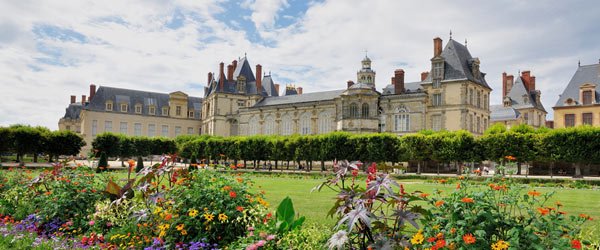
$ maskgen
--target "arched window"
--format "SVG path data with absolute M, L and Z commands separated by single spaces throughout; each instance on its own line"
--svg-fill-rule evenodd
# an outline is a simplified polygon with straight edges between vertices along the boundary
M 288 114 L 286 114 L 282 116 L 281 121 L 281 125 L 282 135 L 289 135 L 293 134 L 293 123 L 292 116 Z
M 367 76 L 367 83 L 371 83 L 372 81 L 372 77 L 371 76 Z
M 305 112 L 307 113 L 302 114 L 300 118 L 300 134 L 305 135 L 311 134 L 311 116 L 309 112 Z
M 249 121 L 248 126 L 248 135 L 257 135 L 259 132 L 259 127 L 258 118 L 257 116 L 253 116 Z
M 396 109 L 396 111 L 397 112 L 394 116 L 394 130 L 400 132 L 410 131 L 410 116 L 406 107 L 402 106 Z
M 363 103 L 362 106 L 362 113 L 361 111 L 362 116 L 360 117 L 367 118 L 369 117 L 369 105 L 367 103 Z
M 332 125 L 331 116 L 328 111 L 324 111 L 319 114 L 318 121 L 319 133 L 326 133 L 331 132 Z
M 268 115 L 264 120 L 264 134 L 269 135 L 275 134 L 275 120 L 273 116 L 272 115 Z
M 237 120 L 233 120 L 231 121 L 230 132 L 230 136 L 237 136 L 238 134 L 238 122 Z M 188 134 L 189 134 L 192 134 L 193 132 L 193 129 L 194 128 L 188 128 Z M 189 133 L 190 129 L 192 129 L 191 131 L 192 131 L 191 133 L 190 132 Z
M 350 103 L 350 118 L 357 118 L 359 117 L 358 110 L 358 105 L 356 103 L 352 103 L 351 105 Z

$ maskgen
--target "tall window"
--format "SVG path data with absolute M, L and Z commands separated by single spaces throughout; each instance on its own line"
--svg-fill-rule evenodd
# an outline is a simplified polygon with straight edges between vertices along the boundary
M 169 130 L 168 125 L 162 125 L 161 130 L 161 136 L 166 137 L 168 137 L 168 132 Z
M 525 124 L 529 124 L 529 115 L 530 114 L 526 113 L 524 115 L 524 122 Z
M 399 114 L 395 115 L 395 117 L 394 130 L 397 131 L 403 132 L 411 130 L 410 129 L 410 118 L 409 114 L 405 113 L 406 114 Z
M 142 106 L 140 105 L 136 105 L 135 108 L 135 113 L 140 114 L 142 113 Z
M 271 135 L 275 134 L 275 120 L 273 116 L 272 115 L 268 115 L 264 120 L 264 134 Z
M 484 109 L 488 109 L 488 107 L 487 94 L 484 94 L 483 97 L 483 103 L 484 101 L 483 105 Z
M 134 123 L 134 135 L 137 136 L 141 136 L 142 134 L 141 129 L 142 131 L 142 127 L 141 123 Z
M 436 131 L 440 131 L 442 128 L 442 122 L 441 115 L 433 115 L 432 118 L 432 130 Z
M 112 121 L 105 121 L 105 132 L 112 132 Z
M 176 126 L 175 129 L 175 136 L 177 136 L 181 134 L 181 129 L 182 129 L 180 126 Z
M 593 121 L 593 114 L 591 113 L 583 113 L 582 116 L 582 123 L 588 125 L 592 125 Z
M 92 123 L 92 137 L 95 137 L 97 134 L 98 121 L 97 120 L 93 120 Z
M 358 105 L 356 103 L 352 103 L 351 105 L 350 103 L 350 118 L 357 118 L 359 117 L 358 110 Z
M 164 116 L 168 116 L 168 107 L 163 107 L 162 110 L 162 115 Z
M 176 106 L 176 116 L 181 116 L 181 110 L 182 110 L 181 106 Z
M 306 112 L 300 118 L 300 132 L 302 135 L 306 135 L 311 134 L 311 118 L 310 113 Z
M 482 118 L 478 117 L 476 119 L 476 132 L 479 133 L 481 132 L 481 127 L 480 124 L 481 126 L 481 121 L 480 119 Z
M 434 79 L 432 84 L 433 88 L 439 88 L 441 87 L 441 83 L 440 79 Z
M 112 111 L 113 109 L 113 103 L 111 102 L 107 102 L 105 105 L 105 109 L 108 111 Z
M 192 127 L 188 127 L 187 130 L 187 134 L 191 134 L 190 135 L 194 133 L 194 128 Z
M 149 115 L 155 115 L 156 111 L 156 108 L 153 106 L 152 106 L 148 108 L 148 111 Z
M 128 112 L 128 105 L 126 104 L 121 104 L 120 107 L 120 111 L 123 112 Z
M 441 106 L 442 104 L 442 97 L 441 93 L 437 94 L 433 94 L 432 99 L 432 105 L 435 106 Z
M 127 122 L 120 122 L 120 133 L 125 134 L 127 134 L 128 127 Z
M 156 133 L 156 125 L 154 124 L 149 124 L 148 127 L 148 136 L 150 137 L 154 137 Z
M 327 133 L 331 131 L 332 124 L 331 123 L 331 117 L 329 113 L 325 111 L 324 111 L 320 113 L 318 119 L 318 123 L 319 133 Z
M 258 134 L 259 129 L 258 118 L 257 116 L 253 116 L 249 121 L 248 128 L 248 135 L 254 135 Z
M 474 102 L 473 97 L 473 90 L 471 89 L 469 89 L 469 104 L 473 105 Z
M 473 119 L 473 115 L 471 114 L 469 114 L 469 122 L 468 124 L 469 128 L 468 130 L 472 132 L 474 132 L 473 126 L 474 128 Z
M 437 62 L 433 64 L 433 79 L 441 79 L 443 74 L 443 67 L 444 63 L 442 62 Z
M 369 118 L 369 105 L 367 103 L 363 103 L 362 106 L 362 117 L 365 118 Z
M 281 119 L 281 125 L 282 135 L 291 135 L 293 132 L 293 123 L 292 116 L 288 114 L 285 114 Z
M 477 96 L 476 94 L 477 100 L 477 104 L 475 105 L 479 108 L 481 108 L 481 94 L 478 90 L 477 92 Z
M 484 126 L 483 131 L 485 131 L 488 127 L 488 122 L 487 118 L 484 118 Z
M 575 125 L 575 114 L 565 114 L 564 121 L 565 119 L 565 127 L 574 127 Z
M 582 96 L 583 100 L 582 101 L 584 105 L 592 104 L 592 91 L 590 90 L 585 90 L 587 91 L 583 91 Z

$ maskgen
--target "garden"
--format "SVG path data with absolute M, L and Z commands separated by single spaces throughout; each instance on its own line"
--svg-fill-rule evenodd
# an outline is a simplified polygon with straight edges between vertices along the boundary
M 49 169 L 7 168 L 0 170 L 0 249 L 597 249 L 600 245 L 600 192 L 595 181 L 549 182 L 545 180 L 509 178 L 512 173 L 504 169 L 517 169 L 520 164 L 534 162 L 571 163 L 576 175 L 593 171 L 599 154 L 583 147 L 599 148 L 600 130 L 588 127 L 540 132 L 523 126 L 509 130 L 493 127 L 478 139 L 465 132 L 425 132 L 402 137 L 384 134 L 356 135 L 342 133 L 314 136 L 266 136 L 238 137 L 180 136 L 174 140 L 124 136 L 107 133 L 98 136 L 94 142 L 92 156 L 98 158 L 97 166 L 74 166 L 58 161 Z M 434 162 L 456 165 L 456 177 L 426 177 L 389 174 L 404 161 L 412 161 L 418 169 Z M 472 163 L 490 160 L 500 163 L 494 175 L 482 177 Z M 113 170 L 106 164 L 107 158 L 116 156 L 125 159 L 125 170 Z M 165 153 L 158 163 L 145 165 L 142 158 L 160 151 Z M 292 164 L 305 166 L 301 173 L 285 172 Z M 175 167 L 177 162 L 187 162 L 186 167 Z M 258 170 L 267 165 L 275 171 Z M 313 162 L 322 163 L 313 170 Z

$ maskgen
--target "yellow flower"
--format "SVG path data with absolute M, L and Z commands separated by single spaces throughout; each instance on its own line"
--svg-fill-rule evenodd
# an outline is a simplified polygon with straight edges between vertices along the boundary
M 187 231 L 184 229 L 182 230 L 181 231 L 181 235 L 187 235 Z
M 163 238 L 166 234 L 166 232 L 164 231 L 160 231 L 159 236 L 159 238 Z
M 422 244 L 424 240 L 424 237 L 422 233 L 422 230 L 419 230 L 410 240 L 413 245 L 415 245 Z
M 160 225 L 158 226 L 159 230 L 163 231 L 168 229 L 170 226 L 169 224 L 162 224 L 164 225 Z
M 160 213 L 162 210 L 162 208 L 161 207 L 157 207 L 154 211 L 153 213 L 156 214 Z
M 205 219 L 209 222 L 213 220 L 214 218 L 214 216 L 215 215 L 206 213 L 203 215 Z
M 190 217 L 194 217 L 198 215 L 199 212 L 197 211 L 199 210 L 191 209 L 188 214 Z
M 502 240 L 500 240 L 495 243 L 491 245 L 492 250 L 504 250 L 508 249 L 510 245 L 509 243 Z
M 183 230 L 185 225 L 184 224 L 180 224 L 176 226 L 176 229 L 179 231 Z
M 227 215 L 221 213 L 221 214 L 218 215 L 218 217 L 219 221 L 223 222 L 227 220 L 228 219 Z

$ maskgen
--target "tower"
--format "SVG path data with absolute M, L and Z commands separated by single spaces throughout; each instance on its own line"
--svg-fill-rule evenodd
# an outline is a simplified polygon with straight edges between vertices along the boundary
M 375 78 L 376 72 L 371 69 L 371 60 L 366 54 L 365 57 L 361 62 L 362 67 L 357 73 L 357 82 L 360 83 L 368 85 L 373 88 L 375 88 Z

